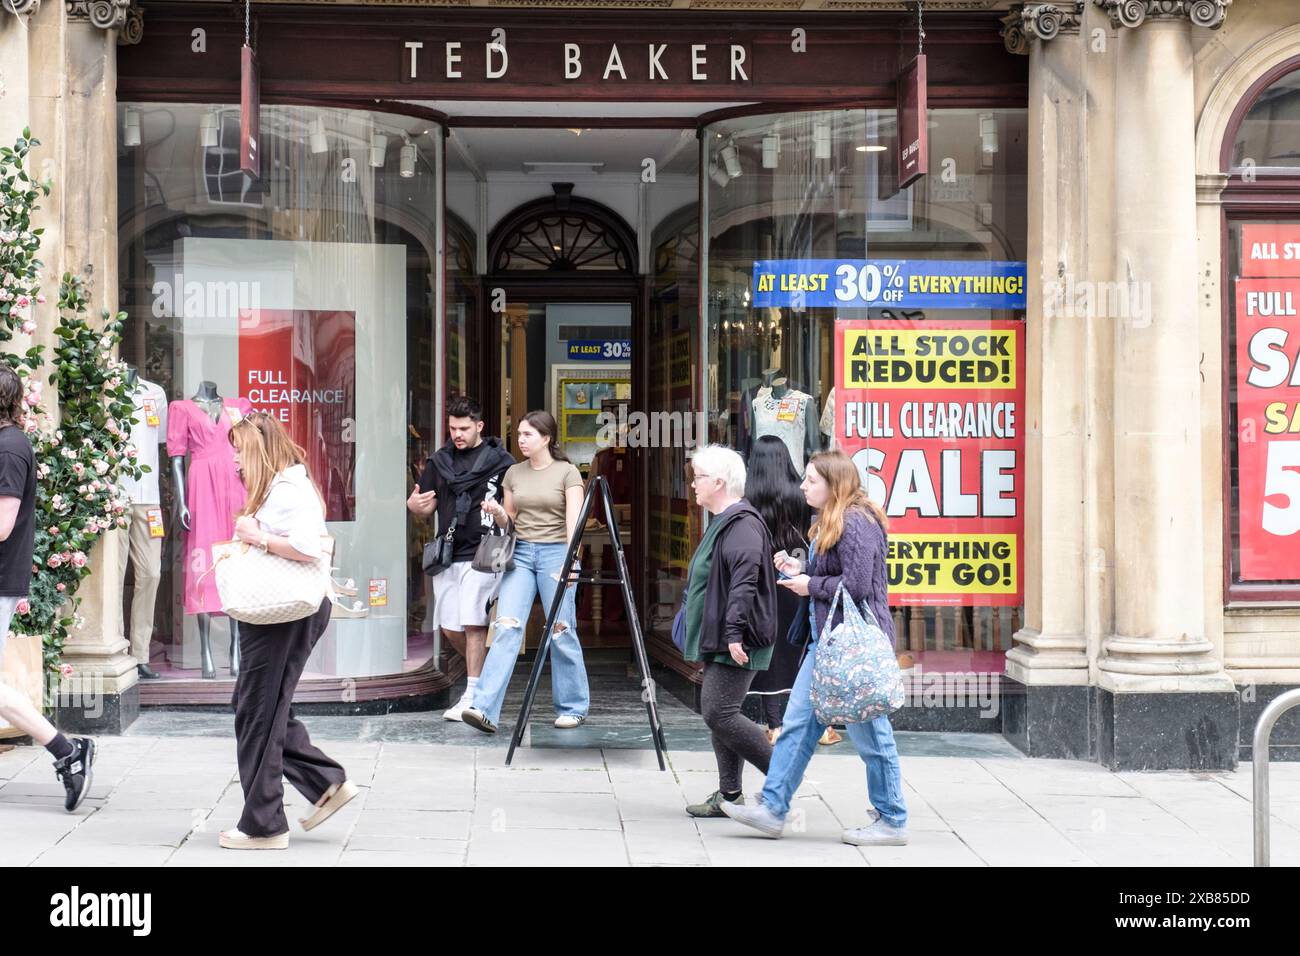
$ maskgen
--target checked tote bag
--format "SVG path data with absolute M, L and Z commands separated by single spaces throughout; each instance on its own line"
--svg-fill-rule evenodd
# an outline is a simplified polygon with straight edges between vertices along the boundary
M 844 600 L 844 620 L 833 629 L 829 628 L 845 588 L 841 582 L 834 596 L 826 623 L 816 645 L 811 690 L 811 698 L 816 718 L 822 725 L 864 723 L 899 709 L 905 701 L 905 691 L 894 648 L 884 634 L 869 606 L 863 603 L 869 620 L 864 620 L 853 600 Z
M 322 537 L 322 556 L 311 562 L 295 561 L 262 551 L 245 542 L 237 540 L 212 544 L 212 567 L 224 613 L 236 621 L 259 625 L 279 624 L 301 619 L 316 613 L 327 595 L 333 596 L 330 559 L 334 549 L 333 537 Z

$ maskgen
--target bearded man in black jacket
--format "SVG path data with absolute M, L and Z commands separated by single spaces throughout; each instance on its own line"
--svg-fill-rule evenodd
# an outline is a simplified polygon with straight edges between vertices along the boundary
M 463 396 L 452 399 L 448 408 L 448 441 L 427 460 L 420 480 L 406 503 L 412 514 L 428 517 L 436 513 L 439 536 L 452 532 L 452 564 L 434 573 L 432 590 L 435 603 L 435 623 L 455 649 L 465 657 L 468 685 L 458 702 L 442 714 L 445 720 L 460 721 L 462 708 L 469 705 L 486 656 L 488 603 L 495 588 L 496 575 L 474 570 L 471 565 L 483 534 L 493 526 L 493 519 L 478 507 L 485 498 L 497 497 L 505 471 L 516 462 L 497 437 L 483 437 L 484 422 L 480 404 Z

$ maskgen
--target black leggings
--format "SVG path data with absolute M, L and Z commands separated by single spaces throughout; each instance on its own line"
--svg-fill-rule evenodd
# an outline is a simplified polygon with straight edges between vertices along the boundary
M 741 708 L 749 688 L 757 672 L 736 666 L 707 661 L 704 666 L 702 690 L 702 714 L 712 733 L 712 740 L 719 771 L 719 789 L 725 792 L 739 791 L 742 787 L 742 762 L 747 761 L 767 774 L 772 748 L 764 729 L 741 713 Z

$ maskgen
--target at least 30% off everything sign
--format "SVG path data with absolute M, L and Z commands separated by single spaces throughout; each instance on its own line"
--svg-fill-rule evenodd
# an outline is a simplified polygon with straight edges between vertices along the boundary
M 753 265 L 752 300 L 753 307 L 818 307 L 863 308 L 867 307 L 1025 309 L 1026 266 L 1024 262 L 947 260 L 859 260 L 813 259 L 809 260 L 756 260 Z

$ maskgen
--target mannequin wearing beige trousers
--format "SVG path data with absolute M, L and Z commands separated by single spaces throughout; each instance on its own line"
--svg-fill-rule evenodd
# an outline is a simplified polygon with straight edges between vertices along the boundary
M 138 665 L 148 666 L 150 658 L 150 643 L 153 634 L 156 598 L 161 572 L 162 537 L 151 537 L 148 516 L 150 510 L 161 513 L 158 505 L 133 504 L 129 505 L 125 514 L 129 526 L 119 534 L 120 567 L 125 569 L 128 556 L 133 567 L 134 577 L 129 627 L 130 653 Z
M 159 677 L 150 667 L 150 646 L 153 630 L 156 597 L 161 573 L 163 519 L 159 483 L 159 446 L 165 443 L 167 403 L 166 392 L 157 384 L 141 379 L 136 368 L 128 367 L 127 382 L 135 408 L 130 427 L 130 440 L 136 450 L 138 462 L 148 469 L 139 479 L 125 478 L 121 484 L 129 504 L 124 515 L 127 525 L 119 531 L 119 566 L 125 575 L 128 557 L 133 568 L 134 584 L 129 626 L 130 651 L 141 677 L 151 679 Z M 151 534 L 150 511 L 156 524 Z

